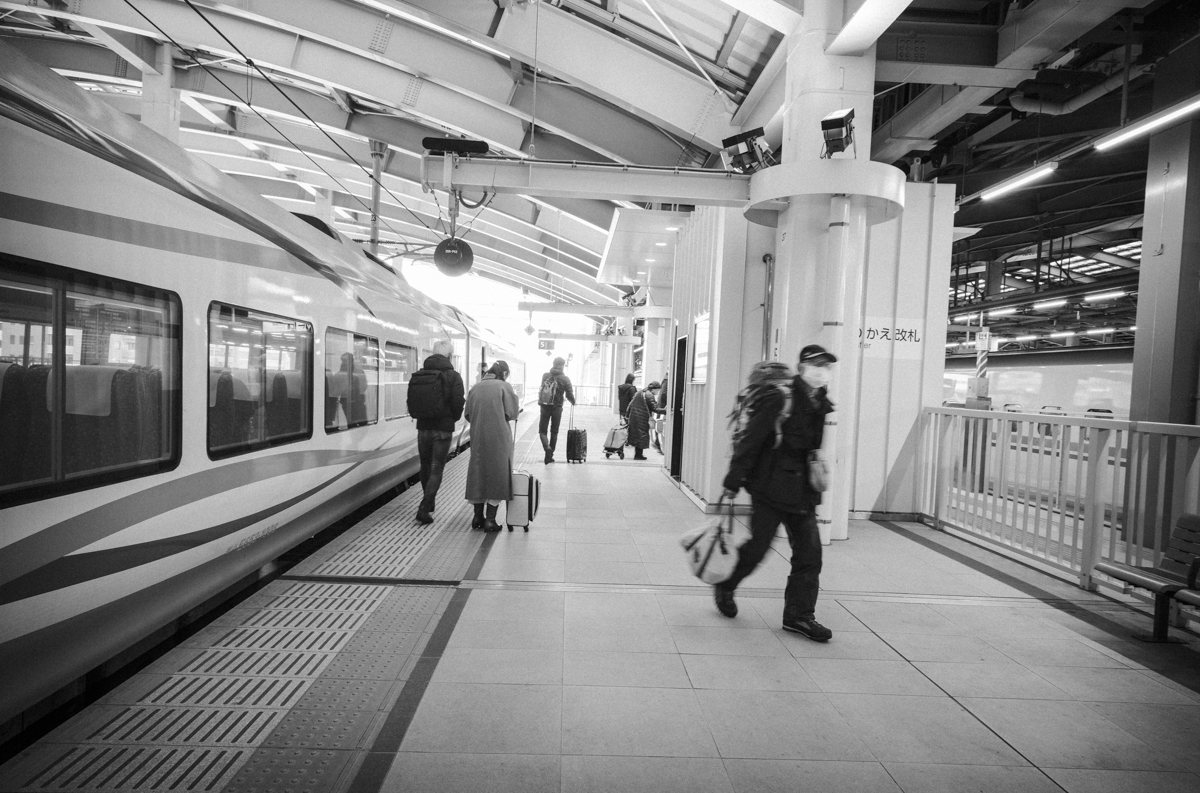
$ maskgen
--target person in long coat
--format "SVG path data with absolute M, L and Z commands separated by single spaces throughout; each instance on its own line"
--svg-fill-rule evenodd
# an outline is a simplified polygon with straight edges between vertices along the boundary
M 650 427 L 653 420 L 659 383 L 651 382 L 644 391 L 638 392 L 631 401 L 628 410 L 628 443 L 635 448 L 634 460 L 646 460 L 643 450 L 651 445 L 651 439 Z
M 621 417 L 626 417 L 629 405 L 637 391 L 637 387 L 633 384 L 635 378 L 633 373 L 629 373 L 626 377 L 625 381 L 617 387 L 619 404 L 619 413 Z
M 471 450 L 464 498 L 474 505 L 473 528 L 481 528 L 487 531 L 499 531 L 499 526 L 495 520 L 499 502 L 511 499 L 511 473 L 513 468 L 514 440 L 508 422 L 518 419 L 519 405 L 517 395 L 507 380 L 509 368 L 505 361 L 496 361 L 480 381 L 472 387 L 467 397 L 464 416 L 471 426 Z

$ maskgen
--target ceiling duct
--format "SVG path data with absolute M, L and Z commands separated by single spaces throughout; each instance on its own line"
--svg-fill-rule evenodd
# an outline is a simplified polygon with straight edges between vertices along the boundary
M 1153 68 L 1149 65 L 1136 65 L 1125 71 L 1120 72 L 1110 77 L 1101 83 L 1064 102 L 1047 102 L 1040 99 L 1032 99 L 1019 92 L 1013 94 L 1008 98 L 1014 110 L 1027 113 L 1037 113 L 1057 116 L 1072 113 L 1122 86 L 1127 76 L 1130 82 Z

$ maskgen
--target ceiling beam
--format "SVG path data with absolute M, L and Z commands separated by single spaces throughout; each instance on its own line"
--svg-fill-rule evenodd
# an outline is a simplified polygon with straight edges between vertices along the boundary
M 861 55 L 877 42 L 881 36 L 909 5 L 912 0 L 846 0 L 845 5 L 843 26 L 826 48 L 825 53 L 832 56 L 854 56 Z
M 995 88 L 1012 88 L 1027 80 L 1035 79 L 1038 73 L 1036 69 L 1007 69 L 946 63 L 915 63 L 902 61 L 880 60 L 876 63 L 876 82 L 971 86 Z
M 801 18 L 800 3 L 789 0 L 719 0 L 725 5 L 747 15 L 785 35 L 790 34 L 797 26 Z

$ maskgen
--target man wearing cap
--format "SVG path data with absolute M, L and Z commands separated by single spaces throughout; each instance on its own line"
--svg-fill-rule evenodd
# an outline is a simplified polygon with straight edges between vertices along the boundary
M 729 471 L 724 480 L 725 499 L 731 503 L 743 485 L 752 497 L 751 539 L 739 549 L 739 561 L 730 579 L 714 586 L 714 596 L 719 613 L 731 618 L 738 614 L 733 595 L 740 582 L 754 571 L 764 557 L 781 522 L 785 526 L 792 552 L 790 574 L 785 588 L 782 628 L 817 641 L 828 641 L 833 633 L 814 618 L 823 556 L 814 512 L 824 489 L 824 464 L 819 458 L 826 415 L 834 410 L 826 394 L 835 357 L 815 343 L 800 350 L 798 373 L 792 380 L 792 411 L 780 428 L 780 442 L 776 448 L 775 422 L 786 400 L 777 390 L 765 397 L 761 407 L 751 416 L 733 452 Z

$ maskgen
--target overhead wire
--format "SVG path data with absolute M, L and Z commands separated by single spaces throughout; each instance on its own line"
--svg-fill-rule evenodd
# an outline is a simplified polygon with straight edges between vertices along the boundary
M 181 52 L 225 88 L 232 96 L 249 109 L 297 151 L 304 156 L 343 191 L 357 201 L 369 212 L 371 207 L 296 143 L 284 132 L 254 106 L 249 99 L 245 99 L 216 73 L 183 46 L 129 0 L 123 0 L 126 4 Z M 397 231 L 380 216 L 381 220 L 390 232 L 402 238 L 406 236 Z M 353 163 L 362 167 L 339 144 L 338 148 L 342 150 Z M 310 122 L 332 140 L 331 136 L 324 132 L 310 117 Z M 248 74 L 247 88 L 251 87 Z M 368 171 L 368 176 L 374 176 Z

